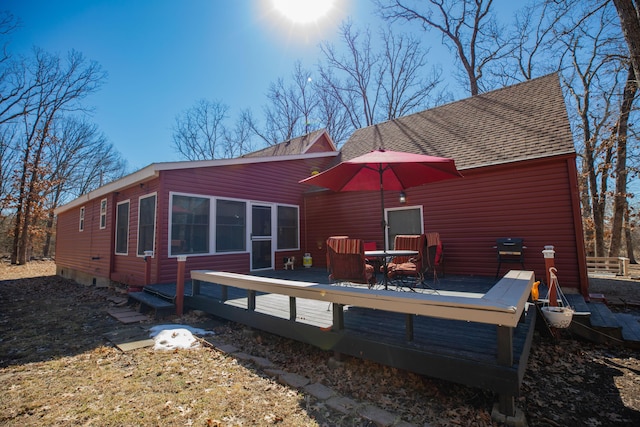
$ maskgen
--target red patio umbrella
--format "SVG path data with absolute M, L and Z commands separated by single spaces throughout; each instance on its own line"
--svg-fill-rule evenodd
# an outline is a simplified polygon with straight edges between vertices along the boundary
M 327 188 L 337 191 L 347 191 L 380 190 L 382 215 L 382 226 L 384 245 L 385 250 L 387 245 L 386 223 L 384 219 L 384 190 L 395 190 L 400 191 L 424 184 L 463 176 L 456 170 L 454 159 L 379 149 L 366 154 L 341 163 L 325 171 L 302 180 L 298 182 Z

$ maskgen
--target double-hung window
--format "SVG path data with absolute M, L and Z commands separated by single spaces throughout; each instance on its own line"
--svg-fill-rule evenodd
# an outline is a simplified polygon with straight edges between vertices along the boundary
M 171 213 L 171 255 L 192 254 L 205 254 L 210 252 L 210 247 L 209 243 L 210 235 L 210 199 L 207 197 L 200 197 L 172 194 Z
M 115 253 L 121 255 L 128 255 L 129 226 L 129 214 L 130 200 L 117 203 L 116 218 L 116 224 Z
M 246 232 L 247 228 L 246 221 L 246 202 L 240 201 L 226 200 L 218 199 L 216 205 L 216 252 L 233 252 L 246 250 Z
M 297 207 L 279 205 L 277 208 L 277 246 L 278 250 L 286 250 L 297 249 L 299 245 L 299 216 Z

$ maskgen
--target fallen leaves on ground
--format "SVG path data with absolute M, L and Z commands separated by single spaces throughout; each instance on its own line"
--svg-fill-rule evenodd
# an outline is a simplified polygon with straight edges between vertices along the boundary
M 262 425 L 295 426 L 369 426 L 371 422 L 331 410 L 326 405 L 299 391 L 280 384 L 249 363 L 208 347 L 192 350 L 158 352 L 145 348 L 123 353 L 112 346 L 104 337 L 105 333 L 127 328 L 105 313 L 112 303 L 104 297 L 107 290 L 84 286 L 53 276 L 52 263 L 38 263 L 41 268 L 30 265 L 28 273 L 18 271 L 19 267 L 2 267 L 0 274 L 0 375 L 4 391 L 0 398 L 0 425 L 185 425 L 208 426 Z M 429 378 L 354 358 L 346 358 L 338 363 L 328 363 L 334 355 L 304 344 L 256 331 L 249 331 L 237 324 L 220 323 L 215 329 L 218 339 L 254 356 L 267 358 L 280 369 L 308 377 L 355 401 L 372 404 L 418 426 L 498 426 L 491 419 L 491 411 L 497 396 L 489 392 Z M 621 348 L 600 346 L 578 341 L 569 336 L 554 339 L 536 336 L 517 406 L 523 410 L 530 426 L 568 426 L 640 425 L 640 364 L 637 352 Z M 189 312 L 180 322 L 198 322 L 206 319 Z

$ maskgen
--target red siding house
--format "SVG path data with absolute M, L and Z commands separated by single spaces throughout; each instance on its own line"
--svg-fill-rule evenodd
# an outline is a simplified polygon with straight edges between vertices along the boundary
M 560 286 L 588 296 L 588 285 L 576 166 L 576 154 L 558 75 L 553 74 L 369 127 L 357 130 L 344 145 L 336 162 L 347 160 L 379 148 L 453 158 L 464 177 L 407 189 L 405 204 L 399 203 L 399 192 L 385 191 L 385 218 L 389 227 L 389 235 L 438 231 L 444 246 L 445 273 L 494 276 L 497 268 L 496 238 L 524 238 L 526 269 L 534 270 L 537 278 L 545 279 L 545 265 L 542 251 L 546 245 L 553 245 Z M 314 189 L 305 194 L 306 218 L 310 225 L 305 249 L 316 259 L 321 259 L 325 250 L 323 243 L 328 235 L 349 235 L 376 242 L 380 248 L 383 241 L 380 219 L 380 205 L 378 192 L 354 192 L 336 193 Z M 501 274 L 512 268 L 520 268 L 519 264 L 503 264 Z
M 255 270 L 281 268 L 283 257 L 295 255 L 301 260 L 301 225 L 304 186 L 297 183 L 315 170 L 323 170 L 339 154 L 326 131 L 319 131 L 281 144 L 280 152 L 271 151 L 267 156 L 219 160 L 153 164 L 119 180 L 99 188 L 57 209 L 57 231 L 56 256 L 57 274 L 86 284 L 104 284 L 112 281 L 134 286 L 150 283 L 176 282 L 177 256 L 186 255 L 186 275 L 193 269 L 215 269 L 245 273 Z M 145 257 L 145 251 L 152 251 L 152 256 Z M 148 262 L 150 277 L 146 278 Z
M 310 174 L 378 148 L 453 158 L 465 178 L 425 185 L 406 190 L 406 203 L 400 203 L 398 193 L 385 191 L 385 213 L 389 235 L 438 231 L 444 244 L 445 274 L 495 276 L 497 267 L 496 239 L 505 237 L 524 238 L 526 267 L 544 279 L 543 246 L 554 245 L 559 284 L 587 296 L 588 289 L 576 170 L 576 154 L 558 76 L 554 74 L 355 131 L 339 152 L 326 132 L 320 130 L 237 159 L 154 164 L 120 180 L 100 188 L 59 208 L 56 255 L 58 274 L 86 283 L 113 281 L 134 285 L 145 283 L 145 262 L 151 262 L 151 283 L 175 282 L 178 255 L 187 255 L 186 271 L 201 269 L 247 272 L 260 269 L 281 268 L 283 256 L 312 254 L 314 266 L 324 266 L 327 236 L 348 235 L 383 245 L 379 192 L 338 193 L 297 183 Z M 145 261 L 144 250 L 153 250 L 153 256 Z M 500 274 L 514 266 L 506 264 Z

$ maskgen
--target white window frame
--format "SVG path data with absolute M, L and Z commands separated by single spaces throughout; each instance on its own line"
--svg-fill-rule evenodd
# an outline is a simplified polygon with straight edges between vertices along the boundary
M 226 197 L 217 197 L 213 198 L 215 203 L 210 206 L 214 206 L 214 212 L 210 215 L 211 223 L 211 232 L 213 240 L 211 242 L 212 248 L 211 250 L 213 254 L 231 254 L 246 253 L 250 252 L 250 236 L 251 204 L 252 202 L 246 199 L 242 199 Z M 243 203 L 245 208 L 244 219 L 245 220 L 244 229 L 245 233 L 244 238 L 244 250 L 228 251 L 218 251 L 217 246 L 217 210 L 219 201 L 226 201 L 239 203 Z
M 424 218 L 423 205 L 415 205 L 411 206 L 404 206 L 392 208 L 385 208 L 385 223 L 388 225 L 385 231 L 387 234 L 387 240 L 388 248 L 385 249 L 391 249 L 394 242 L 391 238 L 390 234 L 389 217 L 388 213 L 394 211 L 419 210 L 420 214 L 420 234 L 424 234 Z
M 276 242 L 275 245 L 275 251 L 291 251 L 300 249 L 300 236 L 301 232 L 300 227 L 300 207 L 296 205 L 282 204 L 275 204 L 276 218 L 274 225 L 276 229 L 274 238 L 275 237 Z M 279 235 L 278 236 L 279 221 L 280 219 L 278 213 L 280 207 L 291 208 L 296 209 L 297 213 L 297 239 L 296 246 L 291 248 L 280 248 Z
M 210 200 L 209 207 L 209 247 L 207 253 L 187 254 L 189 257 L 220 255 L 228 255 L 250 253 L 251 243 L 250 229 L 251 211 L 252 204 L 262 204 L 275 206 L 276 216 L 273 226 L 274 251 L 278 251 L 282 250 L 291 251 L 300 249 L 301 230 L 300 217 L 300 206 L 297 205 L 267 202 L 257 200 L 206 195 L 200 194 L 170 191 L 169 194 L 168 219 L 167 226 L 167 250 L 169 259 L 185 254 L 173 254 L 171 250 L 171 229 L 173 222 L 173 196 L 181 196 L 199 198 L 207 198 Z M 245 204 L 245 237 L 246 241 L 245 250 L 239 251 L 216 252 L 216 235 L 217 201 L 219 200 L 241 202 Z M 297 244 L 297 248 L 285 249 L 277 249 L 277 206 L 296 208 L 298 213 L 298 220 L 297 225 L 298 229 Z
M 140 202 L 144 199 L 152 197 L 155 197 L 154 205 L 153 210 L 154 216 L 153 225 L 152 250 L 155 256 L 156 225 L 157 223 L 157 193 L 156 192 L 148 194 L 139 197 L 138 202 L 138 219 L 137 242 L 137 247 L 136 252 L 138 257 L 144 257 L 144 250 L 141 255 L 140 250 L 140 239 L 141 223 L 141 219 L 140 212 L 142 203 Z
M 100 223 L 99 228 L 102 229 L 106 229 L 107 217 L 107 199 L 105 198 L 100 201 Z
M 80 208 L 79 215 L 79 232 L 83 232 L 84 231 L 85 219 L 85 206 L 83 206 Z
M 215 239 L 214 230 L 215 224 L 212 218 L 212 206 L 214 206 L 215 198 L 209 195 L 205 195 L 192 193 L 174 192 L 169 192 L 169 205 L 167 229 L 167 250 L 169 258 L 175 258 L 181 256 L 188 255 L 189 257 L 204 256 L 210 256 L 214 254 L 212 248 L 214 245 L 214 237 Z M 174 196 L 180 196 L 207 199 L 209 199 L 209 246 L 207 252 L 203 253 L 183 254 L 172 254 L 172 243 L 173 207 L 173 200 Z
M 131 208 L 130 199 L 118 202 L 116 206 L 116 218 L 114 230 L 115 237 L 114 240 L 114 253 L 117 255 L 128 255 L 129 242 L 130 236 L 130 228 L 131 216 L 130 212 Z M 118 247 L 117 242 L 118 244 L 118 231 L 119 217 L 120 205 L 124 204 L 128 204 L 127 214 L 128 216 L 127 220 L 126 239 L 126 252 L 117 252 Z

